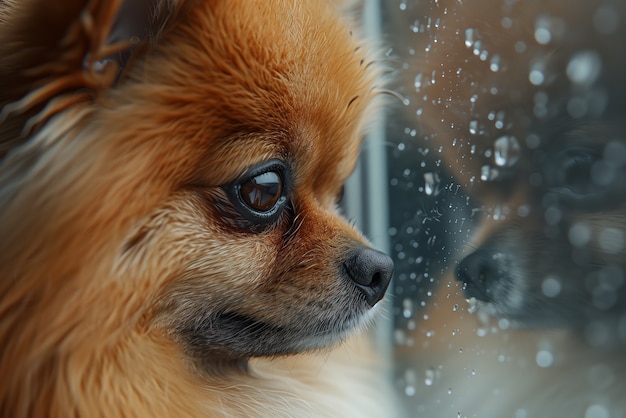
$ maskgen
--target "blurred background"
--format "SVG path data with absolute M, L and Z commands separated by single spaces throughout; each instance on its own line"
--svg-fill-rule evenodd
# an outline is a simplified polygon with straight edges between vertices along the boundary
M 406 417 L 565 417 L 609 418 L 626 417 L 626 288 L 623 281 L 626 262 L 626 56 L 626 2 L 622 0 L 389 0 L 366 2 L 365 27 L 371 37 L 380 38 L 396 98 L 390 99 L 387 115 L 375 127 L 364 148 L 363 159 L 345 195 L 346 210 L 379 248 L 391 253 L 397 268 L 388 302 L 389 322 L 381 327 L 381 347 L 394 363 L 393 378 Z

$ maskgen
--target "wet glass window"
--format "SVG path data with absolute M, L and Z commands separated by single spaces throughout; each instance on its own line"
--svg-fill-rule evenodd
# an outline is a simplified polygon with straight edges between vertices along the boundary
M 381 132 L 386 156 L 386 173 L 370 173 L 383 162 L 364 160 L 362 169 L 385 187 L 368 191 L 365 230 L 391 253 L 397 265 L 390 302 L 393 324 L 388 331 L 395 366 L 394 381 L 407 416 L 436 417 L 566 417 L 609 418 L 626 417 L 626 209 L 626 2 L 622 0 L 393 0 L 381 2 L 381 35 L 392 71 L 392 89 L 398 96 L 390 105 Z M 371 141 L 364 150 L 381 158 Z M 381 200 L 390 202 L 388 208 L 375 208 Z

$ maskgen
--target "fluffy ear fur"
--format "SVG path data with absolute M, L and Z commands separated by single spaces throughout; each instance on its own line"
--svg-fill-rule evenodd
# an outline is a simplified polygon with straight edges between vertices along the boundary
M 26 177 L 44 179 L 50 177 L 50 170 L 37 171 L 34 167 L 50 158 L 43 151 L 57 136 L 35 135 L 51 117 L 63 110 L 92 102 L 114 85 L 119 77 L 122 63 L 128 56 L 131 47 L 141 46 L 161 33 L 175 7 L 174 3 L 158 3 L 140 0 L 124 2 L 113 0 L 100 1 L 74 0 L 55 2 L 44 0 L 0 1 L 0 160 L 5 164 L 0 175 L 0 208 L 4 209 L 0 232 L 4 258 L 0 294 L 4 296 L 0 304 L 0 376 L 14 376 L 23 372 L 22 380 L 16 379 L 1 383 L 0 416 L 55 416 L 56 409 L 63 400 L 50 401 L 51 382 L 60 376 L 56 364 L 57 350 L 53 349 L 48 357 L 41 354 L 49 342 L 36 341 L 42 334 L 24 327 L 20 320 L 36 317 L 34 306 L 41 302 L 41 295 L 52 289 L 50 295 L 63 292 L 50 273 L 38 276 L 47 278 L 45 282 L 17 278 L 34 257 L 25 242 L 44 236 L 40 226 L 60 216 L 34 203 L 38 210 L 21 209 L 21 219 L 42 220 L 34 229 L 16 231 L 10 228 L 14 223 L 8 206 L 16 201 L 16 196 Z M 34 349 L 40 351 L 24 360 L 30 371 L 16 371 L 15 359 Z M 67 129 L 74 120 L 69 116 L 52 129 Z M 54 327 L 51 316 L 44 315 L 40 318 L 49 327 Z M 71 249 L 66 248 L 73 258 L 84 258 Z M 52 258 L 65 265 L 69 264 L 67 259 L 61 261 L 56 253 Z M 40 304 L 56 309 L 49 300 Z M 131 43 L 132 36 L 140 37 L 139 42 Z M 11 255 L 5 254 L 9 247 L 16 251 Z M 61 190 L 68 190 L 64 185 L 55 184 Z M 8 260 L 16 262 L 7 268 Z M 66 415 L 57 411 L 58 416 Z
M 0 1 L 0 89 L 3 93 L 0 99 L 0 158 L 10 149 L 30 136 L 42 122 L 58 112 L 80 101 L 93 99 L 116 82 L 132 52 L 145 43 L 154 42 L 165 29 L 171 17 L 175 14 L 176 2 L 168 0 L 112 0 L 108 1 L 68 0 L 60 4 L 43 0 L 25 0 L 20 2 Z M 15 70 L 28 67 L 28 71 Z

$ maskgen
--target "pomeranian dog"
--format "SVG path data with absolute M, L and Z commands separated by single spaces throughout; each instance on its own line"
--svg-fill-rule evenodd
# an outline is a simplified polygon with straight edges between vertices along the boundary
M 626 61 L 626 3 L 620 0 L 528 1 L 442 0 L 430 3 L 408 3 L 404 16 L 415 29 L 407 59 L 409 63 L 411 111 L 424 131 L 431 153 L 481 207 L 482 219 L 456 270 L 445 280 L 429 313 L 428 329 L 437 330 L 434 338 L 423 338 L 415 345 L 426 344 L 417 369 L 431 367 L 431 387 L 416 391 L 414 408 L 429 417 L 445 411 L 463 416 L 561 417 L 565 416 L 626 417 L 626 282 Z M 462 298 L 469 298 L 483 323 L 469 320 Z
M 370 248 L 364 237 L 339 215 L 338 201 L 343 185 L 356 163 L 359 146 L 380 94 L 380 67 L 349 19 L 343 19 L 344 6 L 328 1 L 69 0 L 64 2 L 3 0 L 0 4 L 0 381 L 0 415 L 7 417 L 80 416 L 383 416 L 390 413 L 385 383 L 366 340 L 350 340 L 339 349 L 320 356 L 304 353 L 335 346 L 372 321 L 391 278 L 393 263 L 387 256 Z

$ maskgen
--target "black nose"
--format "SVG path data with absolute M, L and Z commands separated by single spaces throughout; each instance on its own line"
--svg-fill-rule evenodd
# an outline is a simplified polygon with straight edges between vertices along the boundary
M 392 277 L 394 264 L 390 257 L 378 251 L 364 247 L 359 247 L 343 264 L 346 272 L 349 277 L 364 295 L 368 304 L 373 306 L 382 299 L 389 284 Z
M 458 280 L 464 283 L 464 293 L 467 298 L 475 297 L 476 299 L 487 302 L 492 300 L 492 291 L 500 276 L 500 261 L 498 255 L 494 252 L 483 250 L 479 250 L 463 258 L 458 266 L 456 274 Z

